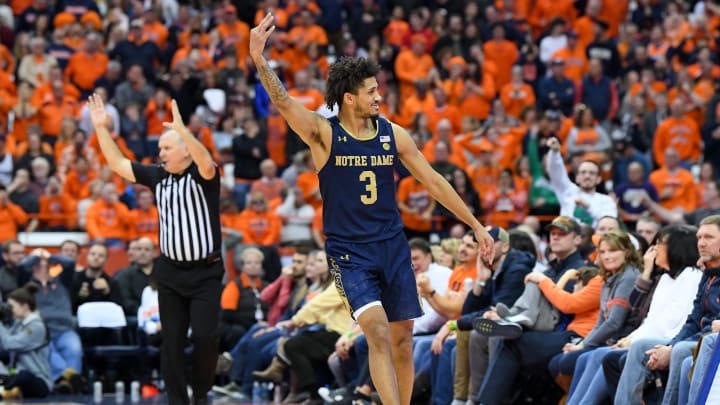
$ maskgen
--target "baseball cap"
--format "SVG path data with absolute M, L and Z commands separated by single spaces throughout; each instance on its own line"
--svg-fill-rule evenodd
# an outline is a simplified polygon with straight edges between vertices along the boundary
M 580 234 L 581 230 L 580 226 L 577 221 L 572 218 L 565 216 L 557 216 L 547 228 L 549 232 L 552 228 L 556 228 L 562 231 L 569 233 L 571 232 L 576 234 Z
M 500 241 L 504 243 L 508 243 L 509 241 L 509 236 L 507 232 L 507 231 L 500 227 L 496 226 L 492 226 L 490 227 L 486 227 L 486 229 L 491 237 L 492 237 L 495 242 Z

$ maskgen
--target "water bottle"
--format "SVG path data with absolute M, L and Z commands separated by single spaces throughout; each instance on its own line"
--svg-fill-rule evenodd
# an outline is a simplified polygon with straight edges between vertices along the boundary
M 124 399 L 125 389 L 123 381 L 117 381 L 115 385 L 115 397 L 116 403 L 120 404 L 124 402 Z
M 253 384 L 252 397 L 252 403 L 256 404 L 261 403 L 262 403 L 262 389 L 261 385 L 259 381 L 255 381 Z
M 255 313 L 255 317 L 256 321 L 263 321 L 264 317 L 264 316 L 261 305 L 257 303 Z
M 267 402 L 273 400 L 274 386 L 273 382 L 267 382 L 265 386 L 265 388 L 263 392 L 263 401 Z
M 140 401 L 140 383 L 137 381 L 132 381 L 131 384 L 131 388 L 130 393 L 131 401 L 132 403 L 136 403 Z
M 100 381 L 95 381 L 93 385 L 93 398 L 95 403 L 101 403 L 103 400 L 103 389 L 102 382 Z
M 468 292 L 472 290 L 473 284 L 473 279 L 471 278 L 465 278 L 464 281 L 464 291 Z

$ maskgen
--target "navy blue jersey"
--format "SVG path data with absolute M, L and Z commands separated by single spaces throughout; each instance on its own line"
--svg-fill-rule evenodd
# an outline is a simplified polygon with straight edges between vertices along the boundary
M 332 138 L 330 154 L 327 162 L 319 172 L 320 190 L 323 201 L 323 225 L 326 236 L 335 240 L 351 242 L 374 242 L 388 239 L 402 231 L 402 223 L 397 206 L 394 170 L 398 158 L 396 145 L 391 123 L 383 118 L 378 118 L 376 136 L 367 140 L 360 140 L 353 137 L 341 125 L 337 117 L 333 117 L 329 119 L 332 130 Z

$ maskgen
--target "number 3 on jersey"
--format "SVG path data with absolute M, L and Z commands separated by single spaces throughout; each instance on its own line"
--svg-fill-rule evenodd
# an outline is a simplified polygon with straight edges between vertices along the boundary
M 360 173 L 359 178 L 360 182 L 366 183 L 365 190 L 366 188 L 367 194 L 360 195 L 360 199 L 363 204 L 368 205 L 374 204 L 377 200 L 377 190 L 376 177 L 374 171 L 367 170 Z

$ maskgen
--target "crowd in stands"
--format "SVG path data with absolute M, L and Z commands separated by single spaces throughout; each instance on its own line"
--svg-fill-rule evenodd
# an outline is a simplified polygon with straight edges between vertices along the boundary
M 366 57 L 380 64 L 381 114 L 407 129 L 425 157 L 450 183 L 494 237 L 497 255 L 491 263 L 478 258 L 474 236 L 399 163 L 396 168 L 398 208 L 404 224 L 425 314 L 415 322 L 415 385 L 412 404 L 493 404 L 532 399 L 540 403 L 623 403 L 702 404 L 720 400 L 720 383 L 713 383 L 720 361 L 718 287 L 720 260 L 720 85 L 720 2 L 716 0 L 324 0 L 176 1 L 11 0 L 0 6 L 0 294 L 13 309 L 0 328 L 0 351 L 21 353 L 1 376 L 7 398 L 83 391 L 89 372 L 83 350 L 106 338 L 78 327 L 80 309 L 107 302 L 117 304 L 147 346 L 161 345 L 162 328 L 152 274 L 158 241 L 158 217 L 151 190 L 125 182 L 107 167 L 85 105 L 88 94 L 100 94 L 111 120 L 106 124 L 125 156 L 135 161 L 156 162 L 159 138 L 174 98 L 191 132 L 210 150 L 222 172 L 221 220 L 228 267 L 222 299 L 216 394 L 249 400 L 255 381 L 272 381 L 287 392 L 287 403 L 374 401 L 365 340 L 334 289 L 325 254 L 319 181 L 310 153 L 272 105 L 248 57 L 250 28 L 271 12 L 276 26 L 265 55 L 291 95 L 321 115 L 332 116 L 338 107 L 325 105 L 323 91 L 329 65 L 343 56 Z M 69 239 L 60 246 L 31 250 L 19 236 L 40 232 L 86 232 L 87 247 Z M 128 255 L 129 267 L 111 269 L 107 262 L 118 252 Z M 140 376 L 149 396 L 160 383 L 147 374 Z M 18 344 L 17 335 L 33 336 Z

